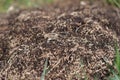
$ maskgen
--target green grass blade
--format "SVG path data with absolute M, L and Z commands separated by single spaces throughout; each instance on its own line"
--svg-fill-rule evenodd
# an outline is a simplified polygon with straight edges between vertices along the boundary
M 114 5 L 118 7 L 119 9 L 120 7 L 120 0 L 106 0 L 106 2 L 112 5 Z
M 41 76 L 41 79 L 39 80 L 45 80 L 45 76 L 47 72 L 48 59 L 46 59 L 44 66 L 43 72 Z
M 120 8 L 120 4 L 117 0 L 113 0 L 113 2 L 114 2 L 116 6 Z
M 115 58 L 116 56 L 115 61 L 115 65 L 120 76 L 120 54 L 119 49 L 117 44 L 116 43 L 115 50 L 116 55 Z
M 113 72 L 113 76 L 115 76 L 109 80 L 120 80 L 120 79 L 119 75 L 118 75 Z

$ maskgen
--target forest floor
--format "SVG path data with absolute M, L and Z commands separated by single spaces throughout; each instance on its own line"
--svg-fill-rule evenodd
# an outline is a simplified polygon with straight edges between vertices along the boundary
M 4 16 L 0 16 L 0 80 L 39 80 L 43 72 L 46 60 L 48 60 L 47 71 L 45 78 L 45 80 L 85 80 L 86 78 L 89 80 L 93 80 L 97 77 L 97 80 L 105 80 L 111 74 L 107 64 L 112 65 L 114 60 L 115 51 L 114 49 L 116 40 L 120 44 L 120 10 L 112 6 L 105 5 L 101 0 L 92 2 L 88 1 L 72 0 L 66 0 L 62 1 L 59 1 L 51 5 L 47 5 L 43 7 L 39 8 L 31 9 L 26 9 Z

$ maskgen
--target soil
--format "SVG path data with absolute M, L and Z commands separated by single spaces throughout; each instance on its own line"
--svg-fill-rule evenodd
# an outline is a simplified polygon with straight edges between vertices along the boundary
M 90 0 L 86 1 L 74 0 L 63 0 L 56 2 L 51 5 L 47 5 L 43 7 L 39 8 L 31 9 L 26 9 L 4 16 L 0 16 L 0 80 L 40 80 L 41 76 L 43 72 L 46 60 L 48 60 L 47 63 L 48 63 L 47 68 L 48 71 L 45 77 L 45 80 L 86 80 L 84 79 L 93 80 L 98 77 L 98 80 L 105 80 L 111 74 L 107 64 L 113 65 L 114 58 L 115 52 L 114 50 L 115 42 L 120 42 L 120 10 L 112 6 L 105 5 L 102 0 L 91 2 Z

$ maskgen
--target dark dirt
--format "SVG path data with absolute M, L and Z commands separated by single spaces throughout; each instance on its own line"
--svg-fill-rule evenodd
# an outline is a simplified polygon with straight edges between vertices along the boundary
M 100 0 L 92 3 L 84 0 L 85 4 L 79 0 L 66 0 L 64 1 L 59 1 L 54 4 L 45 6 L 45 7 L 33 9 L 27 9 L 7 15 L 8 16 L 1 16 L 0 21 L 0 80 L 40 80 L 41 75 L 43 71 L 44 65 L 47 58 L 48 60 L 48 72 L 45 77 L 45 80 L 85 80 L 86 77 L 89 80 L 94 80 L 95 76 L 100 80 L 105 80 L 110 75 L 110 71 L 107 66 L 107 64 L 113 65 L 115 51 L 114 50 L 114 45 L 117 40 L 118 44 L 120 40 L 120 10 L 111 6 L 106 5 Z

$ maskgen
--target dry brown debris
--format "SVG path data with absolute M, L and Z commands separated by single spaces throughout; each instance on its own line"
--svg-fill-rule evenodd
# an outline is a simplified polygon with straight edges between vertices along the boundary
M 3 23 L 0 24 L 0 32 L 2 31 L 0 38 L 0 76 L 1 80 L 9 80 L 7 79 L 14 80 L 39 80 L 43 70 L 44 64 L 47 57 L 48 59 L 48 66 L 49 70 L 46 76 L 46 80 L 84 80 L 86 76 L 87 76 L 89 80 L 93 80 L 95 76 L 99 78 L 99 80 L 101 80 L 105 79 L 105 77 L 109 75 L 109 70 L 106 63 L 112 64 L 114 56 L 114 43 L 115 41 L 119 41 L 118 36 L 119 38 L 118 31 L 115 29 L 109 25 L 113 26 L 107 12 L 109 7 L 103 7 L 100 5 L 92 4 L 91 6 L 87 0 L 83 6 L 83 1 L 81 5 L 79 0 L 75 0 L 73 3 L 73 0 L 66 0 L 66 4 L 58 3 L 54 4 L 53 6 L 45 7 L 41 9 L 27 10 L 23 10 L 19 12 L 12 14 L 6 18 L 5 19 L 7 22 L 3 25 L 6 27 L 2 28 Z M 115 26 L 120 24 L 116 22 Z M 111 13 L 108 14 L 113 18 Z M 119 18 L 115 18 L 119 20 L 120 20 Z M 113 10 L 115 9 L 111 9 L 111 11 Z M 116 12 L 113 13 L 116 14 Z

